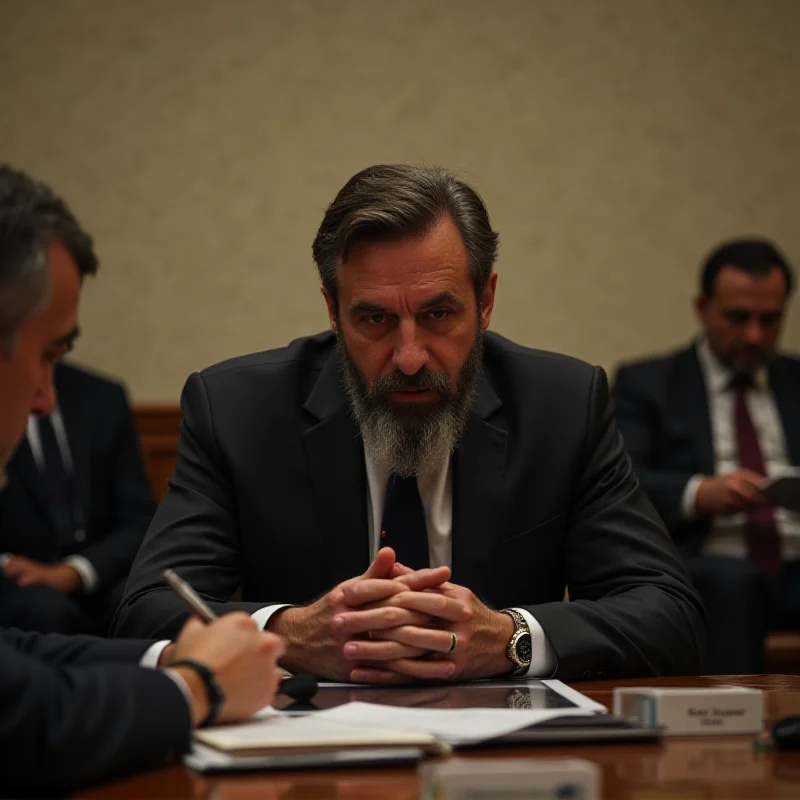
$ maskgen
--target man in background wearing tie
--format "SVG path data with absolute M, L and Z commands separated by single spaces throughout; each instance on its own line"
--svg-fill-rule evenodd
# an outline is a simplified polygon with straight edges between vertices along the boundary
M 787 260 L 769 241 L 743 238 L 722 245 L 709 255 L 702 270 L 700 292 L 695 305 L 704 336 L 689 347 L 667 356 L 620 367 L 613 390 L 619 427 L 643 486 L 677 542 L 708 611 L 710 631 L 706 670 L 711 673 L 761 673 L 764 667 L 764 641 L 768 628 L 800 624 L 800 516 L 780 508 L 771 508 L 761 491 L 766 478 L 800 462 L 800 360 L 776 353 L 783 317 L 794 279 Z
M 391 684 L 415 679 L 460 680 L 515 674 L 570 679 L 625 675 L 690 674 L 700 667 L 705 638 L 704 611 L 665 528 L 639 486 L 615 426 L 603 370 L 563 356 L 531 350 L 487 332 L 495 300 L 497 238 L 482 200 L 472 188 L 441 169 L 377 164 L 352 177 L 328 207 L 312 247 L 332 330 L 293 342 L 287 348 L 235 359 L 191 376 L 182 395 L 183 419 L 175 474 L 135 561 L 116 621 L 116 634 L 172 636 L 186 615 L 159 583 L 163 568 L 177 567 L 220 613 L 239 608 L 287 640 L 283 667 L 332 679 Z M 573 602 L 562 602 L 567 585 Z
M 61 363 L 55 366 L 54 380 L 58 405 L 51 415 L 29 417 L 26 437 L 7 466 L 8 485 L 0 492 L 0 556 L 0 626 L 56 633 L 92 633 L 105 635 L 121 599 L 125 581 L 155 507 L 142 462 L 132 415 L 123 386 L 79 368 Z M 76 248 L 75 258 L 88 258 L 88 253 Z

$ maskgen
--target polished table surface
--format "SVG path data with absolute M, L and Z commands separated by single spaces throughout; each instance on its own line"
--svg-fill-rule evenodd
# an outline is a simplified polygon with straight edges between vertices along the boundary
M 674 737 L 655 744 L 622 744 L 506 747 L 458 754 L 470 758 L 548 758 L 569 756 L 587 759 L 599 765 L 602 771 L 602 797 L 606 800 L 658 800 L 672 797 L 768 800 L 772 798 L 800 798 L 800 752 L 757 751 L 753 746 L 753 737 Z M 231 775 L 202 778 L 181 767 L 174 767 L 94 788 L 79 795 L 85 798 L 190 798 L 198 800 L 384 800 L 411 800 L 419 797 L 419 781 L 414 768 L 309 771 Z M 737 685 L 763 689 L 766 693 L 766 725 L 787 714 L 800 714 L 800 676 L 764 675 L 746 676 L 692 677 L 575 683 L 573 687 L 611 709 L 614 686 L 700 686 Z

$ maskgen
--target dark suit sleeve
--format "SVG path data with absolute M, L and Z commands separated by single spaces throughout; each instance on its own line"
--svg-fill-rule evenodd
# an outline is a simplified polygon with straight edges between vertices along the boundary
M 680 559 L 673 542 L 637 480 L 614 421 L 613 407 L 602 370 L 596 370 L 590 397 L 586 443 L 576 478 L 564 550 L 567 566 L 570 601 L 532 606 L 527 609 L 540 622 L 558 658 L 556 677 L 567 680 L 614 676 L 697 674 L 702 666 L 707 634 L 705 612 Z
M 194 373 L 187 382 L 181 400 L 183 419 L 174 475 L 136 558 L 112 630 L 114 636 L 145 636 L 174 639 L 188 615 L 184 605 L 164 584 L 162 575 L 165 568 L 175 568 L 210 605 L 219 614 L 241 609 L 250 614 L 270 603 L 228 602 L 240 587 L 242 569 L 235 495 L 226 460 L 217 446 L 213 431 L 213 419 L 202 377 Z
M 635 370 L 623 367 L 618 371 L 613 390 L 617 421 L 626 449 L 632 460 L 638 477 L 646 493 L 670 531 L 676 531 L 681 521 L 681 504 L 686 485 L 693 476 L 691 473 L 659 468 L 655 450 L 655 435 L 659 417 L 658 410 L 650 397 L 636 377 Z
M 91 561 L 98 574 L 99 584 L 108 586 L 124 579 L 129 571 L 155 510 L 155 505 L 141 456 L 132 414 L 124 390 L 114 385 L 115 394 L 114 433 L 109 451 L 104 456 L 104 462 L 109 472 L 109 491 L 108 506 L 110 517 L 106 522 L 107 528 L 100 537 L 88 544 L 79 554 Z
M 149 647 L 154 644 L 155 640 L 130 639 L 114 641 L 99 637 L 79 635 L 42 634 L 10 628 L 0 630 L 0 641 L 13 647 L 20 653 L 37 657 L 53 665 L 83 666 L 92 664 L 114 662 L 129 662 L 137 665 Z
M 145 669 L 135 665 L 149 642 L 101 642 L 88 637 L 43 636 L 8 630 L 0 632 L 0 752 L 4 753 L 0 784 L 4 796 L 37 795 L 70 792 L 83 786 L 170 763 L 189 749 L 191 722 L 189 708 L 177 684 L 158 670 Z

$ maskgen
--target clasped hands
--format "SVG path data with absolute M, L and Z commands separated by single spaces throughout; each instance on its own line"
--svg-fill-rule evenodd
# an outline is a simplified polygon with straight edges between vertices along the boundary
M 504 674 L 514 667 L 505 654 L 505 648 L 513 633 L 513 623 L 509 616 L 488 608 L 469 589 L 449 582 L 450 570 L 446 567 L 414 571 L 396 562 L 393 549 L 383 547 L 364 574 L 344 582 L 309 606 L 288 608 L 275 614 L 267 627 L 285 639 L 287 648 L 280 665 L 292 672 L 309 672 L 324 679 L 374 684 L 400 684 L 418 680 L 429 681 L 465 680 Z
M 705 476 L 698 486 L 695 498 L 695 507 L 699 513 L 707 515 L 726 515 L 738 513 L 748 513 L 771 505 L 762 492 L 767 481 L 765 477 L 745 468 L 739 468 L 730 473 L 721 475 Z
M 80 575 L 74 567 L 64 562 L 53 564 L 39 562 L 19 555 L 5 554 L 0 563 L 0 569 L 7 578 L 15 581 L 20 588 L 24 588 L 35 585 L 45 585 L 63 594 L 72 594 L 82 587 L 82 583 Z

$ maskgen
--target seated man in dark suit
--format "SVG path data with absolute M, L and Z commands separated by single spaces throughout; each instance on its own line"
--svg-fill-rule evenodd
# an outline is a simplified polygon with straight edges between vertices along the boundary
M 515 673 L 566 678 L 693 673 L 701 664 L 705 638 L 705 614 L 668 534 L 640 487 L 620 441 L 603 371 L 564 356 L 527 349 L 486 331 L 495 301 L 497 236 L 475 190 L 441 170 L 386 164 L 369 168 L 350 179 L 327 210 L 313 246 L 332 331 L 296 341 L 285 349 L 238 358 L 189 377 L 182 399 L 184 416 L 174 477 L 137 556 L 115 624 L 116 634 L 172 636 L 186 615 L 160 583 L 162 569 L 175 565 L 219 611 L 242 609 L 288 640 L 283 666 L 332 678 L 385 684 L 420 679 L 454 680 Z M 404 581 L 415 575 L 429 590 L 412 592 Z M 562 602 L 567 585 L 573 602 Z
M 110 641 L 84 636 L 43 635 L 0 628 L 0 788 L 4 797 L 63 795 L 87 784 L 167 764 L 189 750 L 192 727 L 214 718 L 231 720 L 244 718 L 270 701 L 276 682 L 275 659 L 282 647 L 277 638 L 259 631 L 245 615 L 232 615 L 207 626 L 192 619 L 174 646 L 148 641 Z M 78 301 L 83 278 L 98 269 L 92 243 L 64 203 L 45 186 L 8 167 L 0 166 L 0 455 L 0 485 L 4 482 L 5 466 L 23 434 L 29 414 L 50 414 L 56 405 L 52 379 L 53 364 L 69 349 L 77 334 Z M 170 669 L 147 669 L 159 665 Z
M 0 549 L 3 573 L 0 577 L 0 625 L 41 632 L 106 634 L 123 592 L 125 580 L 155 508 L 139 450 L 136 432 L 124 389 L 120 385 L 73 366 L 57 364 L 54 379 L 58 406 L 51 416 L 30 417 L 26 436 L 7 467 L 8 484 L 0 493 Z
M 686 558 L 689 569 L 709 613 L 710 636 L 706 668 L 709 673 L 761 673 L 764 666 L 764 639 L 769 626 L 800 625 L 800 516 L 769 505 L 761 490 L 766 476 L 772 476 L 791 465 L 800 465 L 800 360 L 776 353 L 785 307 L 792 288 L 792 274 L 786 259 L 772 244 L 761 240 L 737 240 L 718 247 L 704 263 L 696 309 L 704 336 L 689 347 L 660 358 L 620 367 L 614 387 L 618 424 L 640 480 Z

